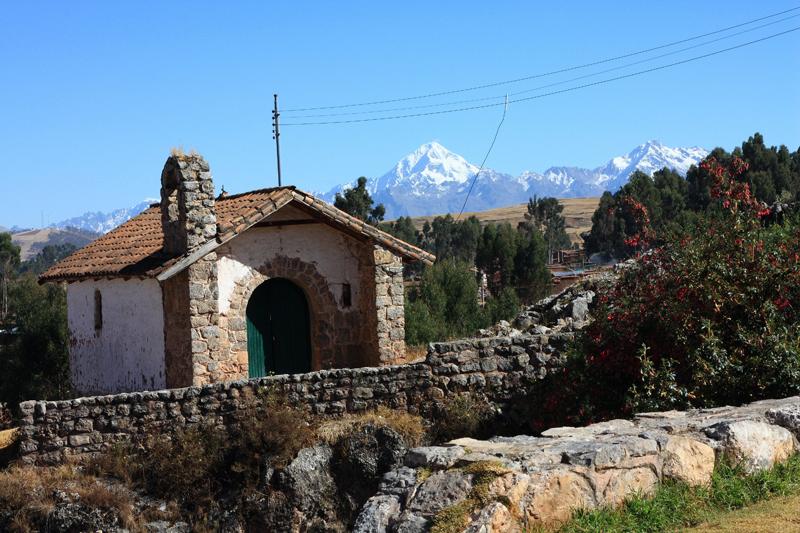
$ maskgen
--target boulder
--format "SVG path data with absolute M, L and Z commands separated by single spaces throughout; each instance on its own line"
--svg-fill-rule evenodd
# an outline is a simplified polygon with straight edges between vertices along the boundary
M 507 507 L 499 502 L 494 502 L 481 509 L 470 518 L 470 522 L 463 533 L 521 533 L 522 529 L 517 521 Z
M 663 477 L 679 481 L 694 486 L 704 486 L 710 483 L 715 465 L 715 452 L 710 446 L 694 439 L 682 436 L 671 436 L 666 442 L 661 453 L 663 464 Z
M 472 489 L 472 476 L 458 469 L 434 472 L 420 485 L 407 505 L 407 509 L 417 514 L 432 518 L 440 511 L 465 499 Z
M 335 476 L 340 481 L 339 487 L 346 490 L 362 502 L 374 494 L 384 473 L 401 464 L 407 450 L 403 437 L 392 428 L 369 424 L 357 428 L 339 440 L 335 446 L 333 467 Z
M 741 464 L 745 472 L 752 473 L 772 467 L 775 463 L 783 461 L 790 457 L 797 449 L 797 441 L 790 431 L 785 428 L 754 420 L 743 420 L 732 422 L 721 422 L 706 428 L 706 434 L 711 438 L 718 441 L 724 454 L 737 464 Z
M 597 506 L 593 488 L 585 472 L 578 472 L 565 468 L 555 469 L 532 475 L 526 496 L 522 502 L 522 515 L 527 526 L 557 523 L 568 520 L 575 510 L 583 508 L 589 509 Z
M 796 438 L 800 439 L 800 403 L 796 403 L 767 410 L 765 417 L 774 424 L 785 428 L 792 432 Z
M 651 495 L 657 487 L 659 482 L 658 476 L 650 466 L 614 469 L 603 473 L 601 477 L 608 478 L 602 491 L 602 497 L 598 499 L 602 505 L 616 507 L 620 505 L 627 499 L 635 495 Z M 597 486 L 601 484 L 596 481 Z
M 425 467 L 433 469 L 442 469 L 452 467 L 465 453 L 464 447 L 456 446 L 428 446 L 426 447 L 420 447 L 409 450 L 405 457 L 405 465 L 411 467 Z
M 352 529 L 353 533 L 386 533 L 389 527 L 391 518 L 399 514 L 401 506 L 399 497 L 393 495 L 378 495 L 369 499 L 363 507 L 354 524 Z

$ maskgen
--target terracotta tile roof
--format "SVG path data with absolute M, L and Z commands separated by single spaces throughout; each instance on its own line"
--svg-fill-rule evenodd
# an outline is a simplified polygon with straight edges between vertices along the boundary
M 163 236 L 159 204 L 154 204 L 143 212 L 56 264 L 39 277 L 40 282 L 55 281 L 75 281 L 88 278 L 111 277 L 153 277 L 188 258 L 170 256 L 163 251 Z M 372 241 L 385 247 L 407 260 L 431 263 L 435 259 L 433 255 L 394 237 L 306 193 L 291 187 L 283 187 L 258 190 L 217 199 L 216 208 L 218 227 L 216 243 L 225 243 L 279 209 L 290 203 L 341 230 Z

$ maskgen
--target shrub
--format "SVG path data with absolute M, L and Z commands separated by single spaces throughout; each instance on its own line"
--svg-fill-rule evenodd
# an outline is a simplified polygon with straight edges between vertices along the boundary
M 64 465 L 57 467 L 16 466 L 0 471 L 0 530 L 24 532 L 46 530 L 50 530 L 49 515 L 57 504 L 55 493 L 62 492 L 84 505 L 112 513 L 118 517 L 122 526 L 131 529 L 141 526 L 133 509 L 132 495 L 122 487 L 113 486 L 84 473 L 74 466 Z M 76 524 L 76 528 L 82 527 Z
M 237 423 L 225 429 L 204 425 L 178 429 L 168 434 L 153 434 L 137 444 L 130 443 L 117 445 L 90 463 L 88 470 L 97 475 L 109 475 L 143 489 L 150 494 L 175 501 L 194 513 L 195 518 L 204 519 L 206 511 L 217 504 L 218 498 L 222 493 L 244 495 L 257 489 L 266 468 L 283 466 L 294 458 L 300 449 L 312 444 L 315 436 L 313 420 L 301 410 L 291 407 L 283 395 L 265 391 L 256 397 L 242 399 L 250 405 L 243 410 Z
M 767 213 L 753 199 L 746 184 L 733 178 L 747 166 L 735 158 L 727 168 L 710 159 L 705 170 L 716 179 L 710 191 L 717 202 L 712 213 L 698 222 L 695 229 L 638 255 L 635 263 L 623 270 L 613 287 L 599 294 L 594 322 L 584 332 L 584 345 L 559 374 L 540 388 L 541 411 L 536 422 L 537 428 L 565 423 L 573 424 L 630 414 L 635 411 L 742 403 L 765 397 L 786 396 L 800 392 L 800 331 L 796 326 L 800 311 L 800 226 L 795 223 L 767 226 L 760 219 Z M 638 247 L 646 247 L 649 236 L 646 228 L 632 237 Z
M 447 400 L 435 410 L 431 431 L 434 442 L 445 442 L 454 438 L 467 437 L 484 437 L 490 423 L 495 416 L 496 412 L 492 405 L 484 396 L 467 393 L 463 393 Z
M 435 264 L 424 271 L 419 288 L 410 295 L 406 305 L 406 341 L 412 345 L 471 334 L 488 323 L 478 304 L 477 297 L 477 281 L 468 263 L 446 260 Z
M 315 432 L 318 437 L 329 444 L 334 444 L 343 436 L 353 431 L 354 428 L 371 424 L 378 427 L 387 427 L 393 429 L 401 436 L 408 447 L 414 447 L 422 445 L 427 440 L 427 432 L 423 418 L 417 415 L 413 415 L 403 410 L 391 409 L 381 406 L 374 410 L 359 414 L 351 414 L 321 423 Z

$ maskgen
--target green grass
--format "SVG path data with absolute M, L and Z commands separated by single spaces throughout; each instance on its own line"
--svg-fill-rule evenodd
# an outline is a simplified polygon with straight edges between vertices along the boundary
M 783 496 L 800 493 L 800 453 L 784 463 L 754 475 L 746 476 L 739 467 L 723 462 L 716 468 L 710 487 L 690 487 L 681 483 L 665 482 L 652 497 L 637 496 L 630 499 L 617 509 L 606 508 L 593 511 L 578 511 L 572 520 L 558 530 L 564 533 L 603 532 L 645 532 L 672 531 L 699 524 L 716 518 L 725 513 L 777 496 Z

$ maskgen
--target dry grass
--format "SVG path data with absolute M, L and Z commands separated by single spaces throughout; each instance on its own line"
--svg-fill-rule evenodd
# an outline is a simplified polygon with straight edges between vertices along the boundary
M 11 517 L 9 523 L 0 525 L 12 531 L 36 531 L 40 525 L 46 523 L 48 515 L 56 506 L 55 493 L 59 491 L 69 494 L 78 494 L 77 500 L 90 507 L 116 512 L 123 527 L 130 529 L 138 529 L 140 525 L 134 512 L 132 494 L 122 487 L 110 485 L 103 481 L 81 471 L 74 465 L 64 465 L 55 467 L 16 466 L 0 471 L 0 516 L 5 515 Z
M 18 432 L 16 428 L 0 431 L 0 450 L 12 446 L 16 441 Z
M 720 515 L 715 519 L 699 526 L 686 530 L 697 533 L 715 533 L 750 532 L 754 533 L 791 532 L 800 532 L 800 495 L 781 497 L 762 502 L 743 509 Z
M 424 359 L 427 355 L 428 346 L 426 344 L 413 346 L 406 345 L 406 349 L 405 362 L 413 362 L 422 359 Z
M 571 198 L 567 199 L 560 199 L 559 203 L 564 207 L 563 213 L 565 220 L 567 233 L 573 243 L 583 243 L 580 234 L 591 229 L 591 218 L 599 203 L 599 198 Z M 516 205 L 477 212 L 464 213 L 463 217 L 475 216 L 483 223 L 509 223 L 515 227 L 520 222 L 524 220 L 524 215 L 527 211 L 527 204 Z M 416 229 L 421 229 L 425 222 L 431 222 L 437 215 L 411 218 Z
M 391 409 L 384 407 L 378 407 L 377 409 L 360 414 L 345 415 L 344 417 L 323 422 L 316 430 L 316 434 L 320 439 L 329 444 L 334 444 L 344 436 L 352 432 L 354 428 L 370 424 L 381 427 L 387 427 L 392 429 L 402 436 L 407 446 L 411 447 L 420 446 L 426 439 L 426 428 L 422 418 L 404 411 Z

